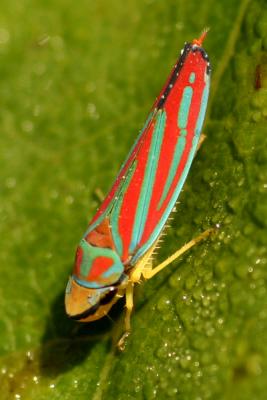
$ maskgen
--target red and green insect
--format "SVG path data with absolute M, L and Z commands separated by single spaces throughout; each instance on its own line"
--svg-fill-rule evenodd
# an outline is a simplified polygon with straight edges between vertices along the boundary
M 201 47 L 207 31 L 204 31 L 199 39 L 186 43 L 176 64 L 154 104 L 143 129 L 137 138 L 110 191 L 90 223 L 78 246 L 74 268 L 66 289 L 65 303 L 67 315 L 75 320 L 85 322 L 97 320 L 106 315 L 114 303 L 122 296 L 126 296 L 125 336 L 130 332 L 130 317 L 133 306 L 133 286 L 142 278 L 149 279 L 198 242 L 209 234 L 210 229 L 189 242 L 161 264 L 154 268 L 150 259 L 170 214 L 174 208 L 201 140 L 201 132 L 208 100 L 211 70 L 207 52 Z

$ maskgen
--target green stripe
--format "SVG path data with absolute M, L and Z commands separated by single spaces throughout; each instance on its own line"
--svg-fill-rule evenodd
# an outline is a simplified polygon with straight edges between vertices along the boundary
M 187 126 L 189 111 L 190 109 L 193 92 L 193 90 L 191 86 L 186 86 L 183 92 L 182 98 L 179 109 L 178 118 L 178 127 L 181 129 L 186 128 Z
M 207 75 L 207 81 L 204 89 L 203 92 L 201 103 L 201 106 L 197 121 L 196 126 L 195 134 L 199 136 L 200 136 L 205 116 L 208 99 L 209 93 L 210 81 Z
M 82 249 L 82 259 L 80 267 L 80 273 L 83 277 L 87 277 L 88 274 L 91 268 L 93 259 L 89 251 L 88 250 L 89 245 L 88 244 L 84 239 L 82 239 L 79 245 Z
M 156 173 L 165 129 L 166 121 L 166 114 L 164 110 L 159 110 L 153 134 L 152 141 L 149 151 L 148 161 L 147 162 L 145 174 L 142 185 L 138 202 L 132 236 L 130 247 L 130 251 L 133 252 L 139 240 L 143 233 L 146 222 L 148 212 L 153 189 L 155 177 Z
M 179 136 L 178 139 L 175 150 L 173 160 L 172 158 L 172 163 L 169 171 L 168 178 L 167 178 L 161 198 L 157 207 L 158 211 L 161 207 L 168 193 L 172 183 L 175 177 L 179 163 L 183 154 L 186 143 L 186 138 L 183 136 Z
M 115 245 L 117 251 L 120 256 L 122 256 L 123 251 L 122 240 L 119 231 L 119 222 L 121 207 L 123 202 L 124 196 L 127 190 L 130 183 L 132 177 L 135 171 L 137 163 L 135 159 L 131 166 L 128 169 L 124 179 L 120 189 L 120 191 L 117 196 L 117 199 L 114 198 L 115 203 L 113 208 L 111 212 L 111 217 L 112 235 Z
M 164 201 L 165 200 L 177 171 L 178 166 L 180 162 L 186 143 L 186 139 L 185 137 L 187 133 L 186 129 L 188 120 L 189 110 L 190 110 L 193 91 L 192 87 L 186 86 L 183 92 L 182 98 L 179 109 L 178 116 L 178 126 L 180 129 L 180 134 L 178 138 L 173 157 L 171 165 L 167 179 L 164 188 L 162 195 L 158 204 L 157 209 L 160 209 Z M 195 79 L 195 74 L 191 72 L 189 79 L 190 82 L 193 83 Z
M 192 85 L 195 81 L 196 76 L 194 72 L 192 72 L 189 77 L 189 81 Z

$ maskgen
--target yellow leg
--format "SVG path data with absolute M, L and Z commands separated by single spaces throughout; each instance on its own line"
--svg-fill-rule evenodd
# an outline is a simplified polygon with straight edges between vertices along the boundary
M 125 331 L 121 338 L 120 339 L 117 345 L 119 350 L 122 351 L 125 349 L 125 343 L 127 338 L 130 334 L 131 328 L 131 316 L 133 308 L 133 294 L 134 284 L 133 282 L 129 282 L 128 286 L 127 284 L 125 295 L 126 295 L 126 305 L 125 324 Z
M 152 263 L 151 256 L 153 253 L 155 245 L 156 247 L 156 242 L 155 244 L 148 252 L 137 264 L 131 273 L 129 277 L 130 281 L 133 283 L 140 283 L 144 268 L 147 268 L 151 269 L 152 267 Z
M 127 285 L 126 290 L 126 307 L 125 324 L 125 328 L 126 332 L 130 332 L 131 328 L 131 322 L 130 324 L 131 315 L 133 308 L 133 292 L 134 284 L 131 282 Z
M 207 136 L 206 135 L 202 133 L 199 140 L 197 148 L 197 152 L 199 150 L 205 140 Z
M 143 272 L 143 277 L 146 279 L 150 279 L 155 276 L 155 275 L 166 267 L 175 260 L 199 242 L 203 240 L 209 236 L 214 230 L 215 229 L 209 229 L 205 231 L 200 235 L 189 242 L 183 246 L 177 251 L 170 256 L 164 261 L 156 267 L 152 269 L 144 269 Z

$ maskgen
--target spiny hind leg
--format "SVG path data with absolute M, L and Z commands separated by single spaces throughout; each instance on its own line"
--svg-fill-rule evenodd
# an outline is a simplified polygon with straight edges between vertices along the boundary
M 131 273 L 129 278 L 132 283 L 140 283 L 141 279 L 141 277 L 143 274 L 144 269 L 148 269 L 151 270 L 152 268 L 152 256 L 155 248 L 157 244 L 157 241 L 141 260 L 140 260 Z
M 145 279 L 150 279 L 156 275 L 157 273 L 161 271 L 170 264 L 194 246 L 199 242 L 207 238 L 214 230 L 215 229 L 208 229 L 198 236 L 187 243 L 174 253 L 170 256 L 167 259 L 157 266 L 153 268 L 144 268 L 142 274 Z
M 127 338 L 130 334 L 131 328 L 131 316 L 133 308 L 133 301 L 134 283 L 130 281 L 127 286 L 126 289 L 125 296 L 126 294 L 126 303 L 125 308 L 126 306 L 125 317 L 125 331 L 121 337 L 117 345 L 119 350 L 122 351 L 125 349 L 125 343 Z

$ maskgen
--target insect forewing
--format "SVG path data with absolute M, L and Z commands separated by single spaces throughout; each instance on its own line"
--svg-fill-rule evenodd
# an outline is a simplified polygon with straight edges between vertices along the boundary
M 168 218 L 175 204 L 180 193 L 197 149 L 207 104 L 210 78 L 210 67 L 208 57 L 204 49 L 197 44 L 185 44 L 183 51 L 154 105 L 151 111 L 144 128 L 137 139 L 118 175 L 108 195 L 89 225 L 84 237 L 88 236 L 104 219 L 108 221 L 114 249 L 124 264 L 134 265 L 156 241 Z

